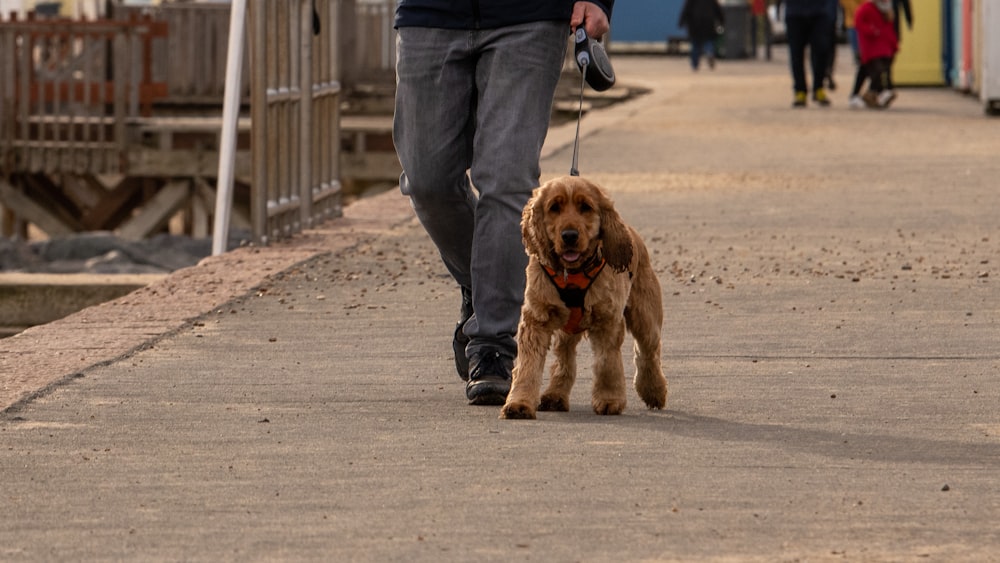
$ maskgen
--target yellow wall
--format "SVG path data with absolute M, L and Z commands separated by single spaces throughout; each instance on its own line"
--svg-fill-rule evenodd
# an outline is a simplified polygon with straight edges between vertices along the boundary
M 911 0 L 914 24 L 912 31 L 908 29 L 901 13 L 901 37 L 900 50 L 894 65 L 893 78 L 896 85 L 944 85 L 944 80 L 941 56 L 942 50 L 942 0 Z

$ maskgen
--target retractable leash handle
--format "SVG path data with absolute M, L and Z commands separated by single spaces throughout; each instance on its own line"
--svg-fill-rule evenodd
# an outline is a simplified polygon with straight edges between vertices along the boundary
M 577 63 L 581 70 L 587 83 L 596 91 L 600 92 L 611 88 L 615 82 L 615 74 L 603 44 L 598 41 L 591 41 L 584 28 L 580 25 L 575 32 L 575 55 Z
M 585 85 L 589 84 L 596 92 L 605 91 L 613 86 L 615 82 L 615 75 L 605 50 L 600 42 L 590 40 L 584 28 L 580 25 L 575 32 L 575 59 L 581 71 L 581 82 L 579 112 L 576 129 L 572 162 L 570 176 L 579 176 L 578 165 L 579 141 L 580 121 L 582 120 Z

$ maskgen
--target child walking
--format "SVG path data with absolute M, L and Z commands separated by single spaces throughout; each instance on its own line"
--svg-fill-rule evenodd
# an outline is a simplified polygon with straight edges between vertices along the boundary
M 893 20 L 892 0 L 867 0 L 855 12 L 855 27 L 858 38 L 861 63 L 870 84 L 870 89 L 862 96 L 866 105 L 877 108 L 887 108 L 897 96 L 892 81 L 892 64 L 898 49 L 898 39 Z

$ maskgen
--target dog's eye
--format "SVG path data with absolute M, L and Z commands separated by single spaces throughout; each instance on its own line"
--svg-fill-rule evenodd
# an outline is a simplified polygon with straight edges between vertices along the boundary
M 579 209 L 581 213 L 586 213 L 590 212 L 594 210 L 592 206 L 588 203 L 585 201 L 581 201 L 579 204 Z
M 561 208 L 561 207 L 559 202 L 553 202 L 549 207 L 548 211 L 551 213 L 555 214 L 560 212 Z

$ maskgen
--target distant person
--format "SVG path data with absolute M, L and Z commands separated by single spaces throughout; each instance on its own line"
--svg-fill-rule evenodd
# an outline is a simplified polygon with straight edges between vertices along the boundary
M 832 40 L 831 36 L 835 23 L 830 20 L 834 18 L 836 0 L 778 0 L 777 4 L 779 9 L 784 5 L 785 22 L 791 72 L 793 81 L 793 107 L 798 108 L 806 107 L 808 98 L 809 86 L 806 78 L 805 63 L 805 53 L 808 46 L 810 56 L 810 63 L 812 74 L 812 101 L 821 106 L 829 106 L 831 102 L 824 85 Z
M 830 18 L 831 29 L 830 40 L 824 83 L 826 88 L 830 91 L 836 90 L 836 84 L 834 76 L 835 70 L 838 41 L 838 16 L 840 12 L 840 7 L 838 2 L 832 2 L 828 6 L 831 11 Z
M 762 35 L 766 48 L 767 59 L 770 60 L 770 28 L 767 16 L 767 0 L 748 0 L 750 6 L 751 14 L 750 26 L 751 43 L 753 58 L 757 57 L 758 45 Z
M 892 0 L 892 5 L 894 29 L 898 39 L 901 38 L 900 17 L 901 12 L 905 18 L 908 30 L 912 31 L 913 23 L 913 14 L 910 0 Z
M 892 83 L 892 64 L 898 49 L 898 38 L 895 30 L 892 0 L 866 0 L 855 13 L 855 24 L 858 36 L 861 60 L 870 83 L 870 89 L 862 96 L 868 107 L 887 108 L 897 96 Z
M 864 71 L 864 67 L 861 63 L 857 32 L 855 25 L 855 15 L 858 8 L 865 0 L 840 0 L 840 4 L 843 11 L 845 29 L 849 45 L 850 44 L 856 68 L 855 78 L 849 98 L 849 107 L 853 109 L 862 108 L 866 106 L 861 97 L 861 91 L 864 86 L 867 79 L 866 75 Z
M 689 40 L 691 45 L 690 62 L 692 70 L 698 71 L 702 55 L 706 57 L 709 67 L 714 70 L 715 64 L 715 42 L 724 24 L 724 16 L 718 0 L 685 0 L 678 22 L 679 27 L 687 28 Z

